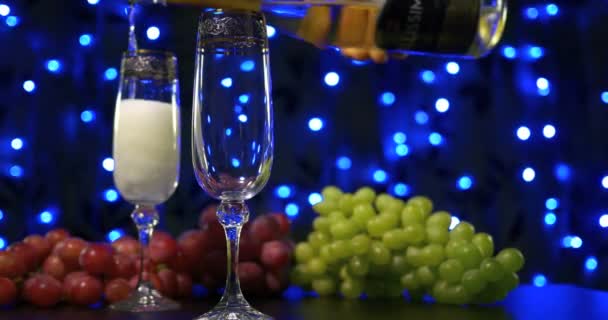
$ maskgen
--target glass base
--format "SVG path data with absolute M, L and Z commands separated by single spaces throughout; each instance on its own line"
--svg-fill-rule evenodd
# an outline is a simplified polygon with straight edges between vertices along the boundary
M 161 295 L 159 292 L 152 288 L 150 284 L 143 283 L 125 300 L 117 302 L 111 305 L 110 304 L 110 309 L 118 311 L 135 312 L 152 312 L 174 310 L 179 309 L 180 305 L 174 301 Z
M 229 303 L 225 302 L 223 298 L 213 309 L 199 317 L 198 317 L 193 320 L 273 320 L 273 318 L 264 314 L 250 306 L 244 298 L 239 299 L 235 299 Z

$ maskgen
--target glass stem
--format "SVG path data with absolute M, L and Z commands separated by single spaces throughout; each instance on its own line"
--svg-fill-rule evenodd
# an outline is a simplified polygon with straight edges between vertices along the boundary
M 241 291 L 238 275 L 239 247 L 240 236 L 242 227 L 247 221 L 249 216 L 249 210 L 243 201 L 223 201 L 218 208 L 217 214 L 220 222 L 224 228 L 227 242 L 227 279 L 223 295 L 221 299 L 220 304 L 226 305 L 247 304 Z
M 154 206 L 136 205 L 136 206 L 131 216 L 137 228 L 140 245 L 140 251 L 139 255 L 140 263 L 140 270 L 138 276 L 138 282 L 137 287 L 140 288 L 143 284 L 143 286 L 147 285 L 147 281 L 144 281 L 143 277 L 144 265 L 144 251 L 148 246 L 153 234 L 154 229 L 159 220 L 159 216 Z

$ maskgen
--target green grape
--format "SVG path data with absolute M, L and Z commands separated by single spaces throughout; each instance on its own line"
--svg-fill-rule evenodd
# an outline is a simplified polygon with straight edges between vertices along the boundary
M 365 287 L 364 292 L 366 292 L 367 296 L 372 299 L 378 298 L 382 298 L 384 296 L 385 288 L 385 283 L 382 281 L 374 279 L 367 279 L 365 282 Z
M 505 275 L 505 271 L 501 264 L 493 258 L 485 258 L 481 263 L 479 267 L 482 276 L 486 281 L 490 282 L 494 282 L 499 280 Z
M 430 244 L 421 249 L 421 262 L 428 266 L 437 266 L 444 261 L 445 257 L 444 248 L 442 245 L 436 244 Z
M 394 222 L 390 217 L 385 215 L 386 216 L 377 216 L 369 220 L 367 224 L 367 230 L 370 235 L 375 238 L 381 238 L 384 234 L 386 232 L 396 227 L 396 225 L 392 222 Z
M 298 264 L 291 270 L 290 275 L 290 281 L 294 284 L 300 286 L 305 286 L 310 284 L 313 278 L 312 277 L 308 271 L 305 264 Z
M 426 222 L 426 226 L 429 227 L 436 227 L 447 231 L 451 224 L 451 214 L 445 211 L 438 211 L 429 216 Z
M 434 226 L 427 226 L 426 229 L 426 238 L 429 243 L 434 243 L 444 245 L 448 242 L 449 238 L 449 233 L 447 228 L 443 228 Z
M 406 240 L 406 234 L 404 230 L 400 229 L 394 229 L 388 231 L 383 235 L 382 240 L 383 244 L 388 248 L 392 250 L 400 250 L 406 248 L 408 244 Z
M 399 278 L 395 280 L 388 279 L 385 283 L 385 296 L 388 298 L 401 298 L 403 294 L 403 290 L 400 283 Z
M 319 257 L 328 265 L 332 264 L 338 260 L 336 256 L 332 254 L 331 245 L 327 244 L 322 246 L 319 251 Z
M 312 286 L 313 290 L 317 292 L 320 296 L 326 296 L 334 294 L 336 291 L 336 281 L 330 277 L 328 276 L 323 276 L 312 281 Z
M 346 217 L 343 212 L 339 211 L 340 210 L 337 210 L 330 212 L 327 218 L 331 226 L 339 222 L 340 221 L 345 221 L 347 220 Z
M 405 236 L 405 240 L 408 244 L 412 245 L 416 245 L 421 244 L 424 242 L 426 235 L 424 227 L 420 224 L 412 224 L 404 227 L 403 229 Z
M 364 282 L 360 280 L 354 279 L 350 279 L 343 281 L 340 285 L 340 291 L 342 295 L 346 298 L 351 299 L 355 299 L 359 297 L 360 297 L 364 290 Z
M 438 280 L 433 286 L 432 291 L 431 289 L 431 294 L 435 299 L 437 302 L 442 303 L 448 303 L 448 297 L 447 299 L 448 294 L 447 292 L 449 288 L 449 284 L 446 281 L 442 280 Z
M 350 241 L 344 240 L 337 240 L 330 244 L 330 252 L 336 259 L 340 259 L 347 258 L 351 256 L 352 256 L 352 249 L 350 243 Z
M 460 282 L 462 277 L 465 270 L 464 267 L 460 261 L 455 259 L 448 259 L 439 265 L 438 274 L 439 272 L 439 278 L 445 281 L 450 284 L 456 283 Z
M 408 263 L 409 264 L 413 266 L 418 267 L 424 266 L 421 249 L 417 247 L 413 246 L 409 246 L 406 251 L 406 259 Z
M 475 295 L 482 291 L 486 287 L 487 283 L 485 279 L 483 278 L 479 269 L 472 269 L 465 272 L 462 276 L 461 282 L 463 286 L 467 293 L 471 295 Z
M 497 283 L 489 282 L 482 291 L 475 295 L 473 300 L 478 304 L 490 304 L 494 303 L 499 300 L 505 299 L 507 293 L 500 288 L 499 288 Z
M 340 269 L 339 274 L 339 278 L 342 280 L 347 280 L 352 278 L 354 277 L 350 274 L 348 265 L 343 265 Z
M 450 285 L 446 282 L 440 279 L 434 286 L 432 291 L 433 295 L 438 302 L 448 304 L 454 304 L 459 305 L 468 303 L 470 300 L 470 295 L 466 291 L 462 285 Z
M 317 250 L 321 248 L 321 246 L 329 243 L 331 239 L 329 235 L 326 233 L 315 231 L 317 232 L 311 232 L 308 236 L 308 243 L 314 248 L 312 249 L 317 249 Z
M 358 255 L 362 255 L 368 253 L 371 242 L 371 239 L 366 235 L 362 234 L 358 234 L 351 239 L 351 248 L 354 254 Z
M 343 191 L 337 187 L 335 186 L 326 186 L 326 187 L 322 189 L 321 193 L 324 200 L 326 199 L 335 201 L 339 200 L 343 193 Z
M 320 276 L 325 274 L 327 269 L 326 263 L 320 258 L 316 257 L 311 259 L 310 259 L 306 265 L 307 266 L 306 268 L 308 272 L 314 276 Z
M 410 199 L 407 203 L 409 205 L 413 205 L 421 207 L 423 211 L 425 218 L 432 212 L 433 208 L 433 204 L 431 200 L 427 197 L 421 196 L 415 196 Z
M 377 216 L 380 218 L 387 221 L 386 222 L 386 223 L 391 225 L 394 229 L 398 227 L 400 222 L 400 218 L 398 212 L 394 211 L 383 211 Z
M 353 221 L 346 220 L 342 221 L 339 221 L 332 225 L 330 229 L 331 234 L 334 239 L 351 239 L 358 232 L 356 224 Z
M 445 254 L 447 258 L 455 258 L 457 249 L 463 246 L 468 244 L 469 243 L 463 240 L 449 240 L 446 245 L 445 248 Z
M 388 265 L 391 261 L 391 254 L 389 249 L 382 244 L 382 242 L 374 241 L 370 245 L 369 257 L 372 264 L 381 265 Z
M 328 215 L 333 211 L 335 211 L 339 209 L 338 204 L 336 201 L 328 200 L 323 200 L 313 206 L 313 210 L 319 214 L 320 215 L 324 216 Z
M 352 276 L 362 277 L 368 274 L 370 268 L 370 264 L 368 259 L 360 256 L 354 256 L 350 259 L 349 264 L 349 268 L 350 274 L 354 275 Z
M 315 251 L 311 245 L 305 242 L 302 242 L 297 244 L 294 251 L 296 260 L 299 263 L 304 263 L 308 261 L 314 257 L 315 253 Z
M 349 193 L 344 193 L 346 194 L 343 194 L 338 203 L 340 211 L 344 212 L 346 217 L 350 217 L 352 215 L 354 206 L 355 206 L 354 197 L 353 195 Z
M 324 232 L 325 233 L 329 233 L 331 224 L 328 218 L 323 216 L 319 216 L 313 220 L 313 229 L 316 231 Z
M 515 272 L 507 272 L 500 280 L 496 282 L 496 283 L 501 290 L 506 292 L 507 294 L 518 286 L 520 282 L 519 277 Z
M 341 265 L 337 263 L 333 263 L 335 264 L 328 264 L 326 274 L 331 276 L 334 277 L 338 277 L 341 269 Z
M 404 274 L 409 271 L 410 271 L 411 267 L 408 263 L 406 258 L 405 255 L 393 254 L 390 266 L 390 270 L 393 275 L 400 276 Z
M 413 224 L 423 224 L 425 218 L 424 214 L 423 209 L 419 206 L 406 205 L 401 212 L 401 222 L 403 226 L 407 226 Z
M 385 279 L 387 275 L 391 272 L 391 267 L 390 263 L 381 265 L 376 264 L 371 262 L 371 257 L 370 260 L 368 275 L 368 277 L 374 278 Z
M 475 229 L 473 225 L 465 221 L 461 221 L 456 227 L 451 230 L 450 235 L 450 239 L 453 240 L 462 240 L 471 241 L 475 233 Z
M 480 252 L 482 257 L 485 258 L 491 257 L 494 253 L 494 246 L 493 239 L 489 234 L 485 233 L 478 233 L 473 236 L 473 237 L 471 241 L 479 250 Z
M 384 211 L 389 205 L 392 201 L 397 200 L 391 196 L 390 195 L 385 193 L 380 193 L 382 194 L 377 195 L 375 199 L 374 204 L 377 210 L 380 211 Z
M 506 271 L 513 272 L 517 272 L 523 268 L 525 262 L 523 254 L 518 249 L 512 248 L 506 248 L 497 253 L 496 260 L 503 266 Z
M 359 204 L 360 203 L 371 204 L 373 203 L 376 196 L 375 192 L 372 188 L 368 187 L 362 187 L 355 192 L 353 196 L 354 198 L 355 203 Z
M 411 292 L 420 289 L 421 285 L 417 279 L 415 272 L 416 271 L 412 271 L 405 274 L 400 278 L 400 281 L 402 288 L 406 289 Z
M 432 268 L 427 266 L 422 266 L 424 267 L 419 267 L 416 271 L 416 278 L 421 285 L 427 287 L 432 285 L 437 279 L 436 273 Z
M 479 267 L 482 260 L 481 254 L 475 245 L 467 243 L 462 245 L 455 248 L 454 254 L 454 258 L 455 258 L 461 261 L 463 265 L 466 270 Z
M 360 229 L 364 230 L 367 228 L 367 224 L 369 220 L 376 217 L 376 213 L 372 205 L 368 203 L 363 203 L 355 205 L 353 209 L 353 213 L 351 219 L 357 224 Z
M 393 198 L 392 197 L 392 201 L 389 202 L 386 206 L 383 211 L 396 213 L 398 217 L 400 220 L 400 215 L 402 211 L 405 206 L 405 202 L 399 199 Z

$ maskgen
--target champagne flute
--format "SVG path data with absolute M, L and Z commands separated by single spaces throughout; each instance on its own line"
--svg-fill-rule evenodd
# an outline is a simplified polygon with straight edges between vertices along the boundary
M 172 53 L 160 51 L 137 50 L 127 52 L 123 55 L 121 68 L 120 85 L 114 117 L 113 154 L 115 166 L 113 174 L 114 182 L 122 197 L 135 206 L 131 216 L 137 228 L 140 242 L 140 269 L 137 287 L 128 299 L 112 304 L 110 308 L 122 311 L 138 312 L 171 310 L 180 307 L 177 303 L 163 296 L 152 287 L 151 283 L 143 278 L 144 250 L 148 245 L 159 219 L 155 206 L 164 202 L 172 195 L 178 184 L 180 153 L 179 95 L 177 73 L 177 59 Z
M 192 149 L 195 174 L 199 185 L 211 196 L 221 201 L 216 213 L 225 231 L 227 242 L 227 255 L 228 267 L 226 285 L 221 300 L 212 310 L 198 318 L 198 320 L 233 319 L 272 319 L 252 308 L 245 299 L 241 291 L 237 273 L 239 240 L 242 226 L 248 221 L 249 211 L 245 201 L 253 197 L 262 190 L 269 178 L 273 159 L 273 127 L 268 46 L 265 19 L 261 13 L 249 11 L 229 11 L 211 8 L 202 13 L 199 22 L 193 105 Z

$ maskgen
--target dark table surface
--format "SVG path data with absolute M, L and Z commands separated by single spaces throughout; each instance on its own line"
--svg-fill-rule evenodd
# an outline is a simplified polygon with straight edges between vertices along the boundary
M 399 300 L 388 301 L 376 300 L 362 300 L 352 301 L 337 299 L 327 299 L 307 298 L 295 301 L 281 299 L 262 301 L 252 301 L 255 307 L 279 320 L 322 319 L 339 320 L 343 319 L 356 320 L 371 319 L 375 320 L 390 319 L 421 320 L 523 320 L 608 319 L 608 292 L 603 292 L 562 285 L 552 285 L 541 288 L 522 286 L 510 294 L 504 302 L 495 306 L 471 307 L 448 306 L 433 304 L 412 304 Z M 0 310 L 0 320 L 7 320 L 172 320 L 189 320 L 210 309 L 216 300 L 208 298 L 202 301 L 184 304 L 180 311 L 139 314 L 119 313 L 102 308 L 94 310 L 70 307 L 58 307 L 54 309 L 37 309 L 25 306 L 10 310 Z

